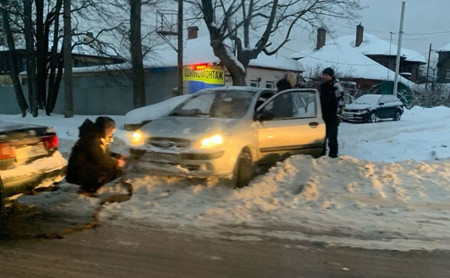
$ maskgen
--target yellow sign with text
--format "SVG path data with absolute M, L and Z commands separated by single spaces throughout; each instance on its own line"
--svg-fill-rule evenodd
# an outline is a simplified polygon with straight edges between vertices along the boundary
M 207 84 L 212 84 L 223 85 L 225 78 L 224 70 L 220 67 L 215 66 L 199 65 L 192 66 L 187 66 L 183 68 L 183 81 L 198 81 L 203 82 Z

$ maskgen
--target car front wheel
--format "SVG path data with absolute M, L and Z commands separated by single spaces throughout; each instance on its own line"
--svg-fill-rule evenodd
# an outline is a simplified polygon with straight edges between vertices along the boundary
M 236 186 L 236 187 L 241 188 L 245 186 L 249 183 L 253 176 L 254 165 L 253 164 L 251 154 L 249 150 L 245 149 L 240 153 L 234 171 L 234 176 L 233 180 Z
M 369 116 L 368 122 L 373 123 L 377 122 L 378 121 L 378 117 L 376 113 L 375 112 L 371 112 Z
M 394 121 L 399 121 L 401 118 L 401 112 L 400 111 L 396 111 L 396 113 L 393 118 Z

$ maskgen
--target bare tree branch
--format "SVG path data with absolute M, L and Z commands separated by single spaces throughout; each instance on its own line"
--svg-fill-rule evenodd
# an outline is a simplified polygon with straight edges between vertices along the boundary
M 338 18 L 352 20 L 358 17 L 357 13 L 361 8 L 359 0 L 276 0 L 272 1 L 262 0 L 187 0 L 192 6 L 193 14 L 202 17 L 210 33 L 211 45 L 215 53 L 227 67 L 232 76 L 234 85 L 243 85 L 246 69 L 250 61 L 257 58 L 261 52 L 270 55 L 277 53 L 290 39 L 293 29 L 301 24 L 312 27 L 325 26 L 329 20 Z M 236 48 L 236 56 L 230 56 L 231 52 L 225 44 L 226 38 L 234 41 Z M 268 49 L 269 42 L 280 34 L 285 34 L 275 48 Z M 256 41 L 253 45 L 252 40 Z

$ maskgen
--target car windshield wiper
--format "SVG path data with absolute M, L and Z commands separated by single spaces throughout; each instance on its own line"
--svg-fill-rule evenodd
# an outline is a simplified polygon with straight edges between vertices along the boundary
M 170 116 L 187 116 L 187 114 L 182 112 L 176 111 L 178 112 L 173 112 L 168 115 Z

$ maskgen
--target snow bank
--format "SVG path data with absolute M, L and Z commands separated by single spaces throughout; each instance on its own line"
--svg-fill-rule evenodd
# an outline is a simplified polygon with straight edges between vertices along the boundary
M 450 160 L 429 163 L 410 161 L 387 163 L 360 160 L 347 156 L 336 159 L 323 158 L 313 159 L 308 156 L 294 156 L 272 168 L 266 175 L 258 177 L 247 187 L 237 191 L 220 181 L 209 183 L 172 178 L 143 176 L 130 179 L 135 188 L 135 193 L 131 200 L 125 203 L 107 205 L 103 211 L 102 216 L 103 220 L 112 219 L 143 225 L 157 223 L 181 230 L 192 230 L 198 233 L 240 233 L 229 227 L 236 226 L 248 226 L 242 234 L 252 233 L 254 237 L 273 236 L 282 238 L 321 241 L 331 244 L 370 248 L 395 249 L 450 249 L 450 239 L 446 232 L 450 227 L 447 197 L 450 190 Z

